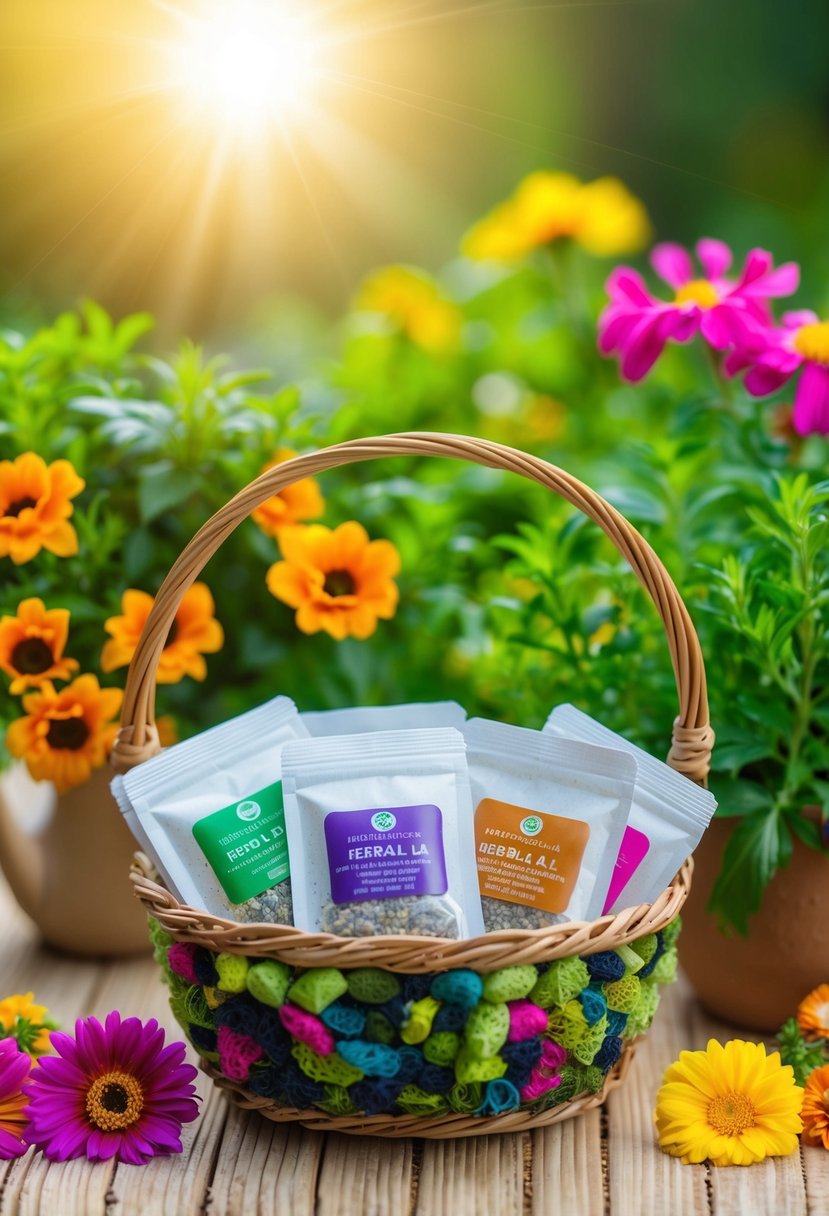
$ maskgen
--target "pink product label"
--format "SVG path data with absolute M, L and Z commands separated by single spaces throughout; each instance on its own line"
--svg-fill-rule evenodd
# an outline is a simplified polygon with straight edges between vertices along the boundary
M 442 815 L 437 805 L 426 805 L 333 812 L 326 816 L 324 826 L 333 902 L 338 904 L 378 899 L 445 893 L 448 887 L 443 842 Z
M 625 830 L 615 865 L 608 893 L 603 910 L 603 915 L 614 906 L 648 851 L 650 844 L 649 838 L 639 830 L 628 826 Z

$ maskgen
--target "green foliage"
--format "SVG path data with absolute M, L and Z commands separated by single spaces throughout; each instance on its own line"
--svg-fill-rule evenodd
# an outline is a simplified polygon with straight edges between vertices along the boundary
M 776 1036 L 782 1063 L 793 1068 L 796 1083 L 800 1086 L 804 1086 L 812 1072 L 823 1065 L 826 1059 L 826 1040 L 808 1042 L 803 1038 L 796 1019 L 792 1016 L 784 1024 Z

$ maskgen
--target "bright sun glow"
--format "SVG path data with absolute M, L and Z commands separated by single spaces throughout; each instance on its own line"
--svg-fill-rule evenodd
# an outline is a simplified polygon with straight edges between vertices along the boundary
M 195 103 L 225 125 L 252 131 L 294 115 L 308 100 L 320 64 L 318 40 L 308 19 L 298 10 L 277 2 L 259 3 L 254 0 L 225 0 L 208 7 L 203 16 L 189 23 L 175 56 L 174 71 L 178 82 Z

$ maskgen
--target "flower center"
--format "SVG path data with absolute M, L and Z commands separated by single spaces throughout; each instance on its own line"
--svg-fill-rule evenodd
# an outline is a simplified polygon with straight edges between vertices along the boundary
M 710 1102 L 707 1109 L 707 1118 L 710 1125 L 721 1135 L 736 1137 L 754 1125 L 756 1112 L 747 1095 L 733 1092 L 719 1095 Z
M 140 1117 L 144 1103 L 143 1091 L 135 1076 L 119 1071 L 111 1071 L 96 1079 L 89 1088 L 86 1097 L 86 1111 L 90 1122 L 100 1130 L 107 1132 L 122 1130 L 132 1126 Z
M 39 674 L 49 669 L 54 661 L 52 650 L 42 638 L 28 638 L 18 643 L 13 649 L 11 655 L 11 666 L 18 672 L 22 674 L 34 675 Z
M 46 738 L 49 746 L 54 749 L 77 750 L 83 747 L 90 734 L 89 728 L 82 717 L 53 719 L 50 722 Z
M 167 636 L 164 646 L 165 650 L 171 646 L 176 640 L 178 632 L 178 624 L 176 619 L 174 618 L 169 630 Z
M 829 365 L 829 320 L 805 325 L 798 329 L 794 338 L 793 343 L 795 350 L 810 361 Z
M 334 597 L 354 594 L 356 585 L 353 577 L 350 572 L 344 569 L 335 569 L 327 573 L 324 584 L 323 589 L 328 595 Z
M 707 279 L 696 279 L 682 285 L 675 294 L 675 303 L 679 305 L 693 303 L 705 310 L 712 308 L 719 302 L 719 295 L 714 286 Z
M 24 509 L 32 508 L 37 506 L 37 500 L 28 496 L 10 503 L 5 509 L 4 514 L 7 517 L 18 517 Z

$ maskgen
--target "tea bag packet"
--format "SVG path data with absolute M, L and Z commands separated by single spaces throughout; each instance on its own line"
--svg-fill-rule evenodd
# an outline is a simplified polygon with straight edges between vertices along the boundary
M 617 912 L 624 908 L 654 901 L 668 885 L 698 843 L 718 804 L 712 794 L 571 705 L 562 705 L 553 710 L 543 730 L 559 737 L 620 749 L 635 759 L 638 770 L 629 819 L 603 912 Z
M 300 929 L 350 936 L 401 934 L 462 938 L 483 932 L 475 870 L 470 793 L 463 737 L 453 727 L 367 733 L 294 742 L 286 747 L 283 757 L 285 807 L 293 885 L 295 923 Z
M 379 707 L 368 706 L 318 711 L 304 712 L 299 715 L 311 735 L 315 737 L 408 729 L 447 727 L 461 728 L 466 719 L 466 711 L 459 703 L 451 701 L 413 703 Z
M 287 742 L 308 736 L 292 700 L 279 696 L 265 704 L 176 745 L 118 777 L 112 783 L 113 792 L 131 830 L 158 867 L 173 894 L 182 902 L 237 921 L 293 923 L 289 859 L 282 799 L 281 754 Z
M 473 800 L 477 867 L 486 929 L 534 929 L 566 921 L 596 919 L 601 913 L 628 817 L 636 774 L 636 762 L 624 752 L 556 738 L 533 730 L 475 718 L 464 727 Z

